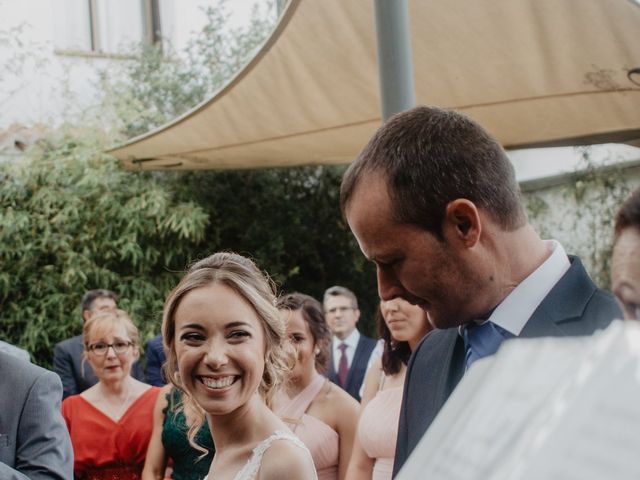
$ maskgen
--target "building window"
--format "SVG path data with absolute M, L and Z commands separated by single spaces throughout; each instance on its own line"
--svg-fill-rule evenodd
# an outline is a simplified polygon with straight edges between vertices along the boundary
M 153 44 L 161 40 L 160 24 L 160 12 L 158 0 L 56 0 L 54 15 L 54 39 L 56 51 L 60 53 L 87 53 L 111 55 L 125 54 L 131 51 L 131 45 L 143 42 Z

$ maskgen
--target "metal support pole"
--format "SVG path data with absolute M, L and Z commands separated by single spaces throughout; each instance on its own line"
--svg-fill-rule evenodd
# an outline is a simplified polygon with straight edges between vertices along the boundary
M 377 46 L 383 122 L 396 113 L 406 110 L 415 106 L 415 98 L 413 76 L 411 41 L 408 7 L 408 0 L 374 0 L 375 6 Z
M 288 0 L 276 0 L 276 14 L 277 18 L 279 18 L 284 10 L 288 2 Z

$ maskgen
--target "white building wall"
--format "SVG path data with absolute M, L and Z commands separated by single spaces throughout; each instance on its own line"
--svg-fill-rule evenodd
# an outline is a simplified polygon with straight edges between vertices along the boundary
M 124 59 L 90 52 L 88 9 L 89 0 L 0 0 L 0 133 L 13 124 L 28 125 L 38 124 L 56 125 L 95 103 L 97 71 Z M 108 53 L 114 53 L 141 34 L 140 0 L 94 0 L 97 6 L 100 41 Z M 201 9 L 218 4 L 217 0 L 159 0 L 162 36 L 170 42 L 175 52 L 180 52 L 207 21 Z M 265 4 L 266 0 L 232 0 L 227 3 L 230 28 L 247 24 L 251 7 L 256 3 Z
M 601 159 L 591 159 L 572 172 L 565 172 L 555 175 L 526 180 L 520 182 L 530 221 L 542 238 L 553 238 L 563 244 L 567 253 L 579 256 L 598 285 L 605 288 L 609 288 L 610 268 L 609 263 L 613 237 L 613 228 L 615 216 L 622 202 L 630 192 L 640 187 L 640 156 L 621 161 L 611 162 L 608 166 L 598 167 L 604 163 Z

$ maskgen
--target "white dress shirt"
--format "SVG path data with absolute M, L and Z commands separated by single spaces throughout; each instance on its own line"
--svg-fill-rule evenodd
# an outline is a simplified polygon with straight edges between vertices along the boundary
M 338 346 L 344 342 L 347 346 L 345 351 L 347 358 L 349 368 L 351 367 L 357 346 L 361 335 L 356 327 L 353 331 L 346 339 L 342 340 L 334 336 L 332 341 L 333 357 L 334 368 L 337 373 L 339 368 L 339 363 L 342 353 Z
M 544 299 L 570 267 L 570 262 L 562 245 L 554 240 L 545 240 L 544 242 L 550 252 L 550 256 L 533 272 L 520 283 L 494 310 L 488 320 L 515 336 L 519 336 L 527 322 Z

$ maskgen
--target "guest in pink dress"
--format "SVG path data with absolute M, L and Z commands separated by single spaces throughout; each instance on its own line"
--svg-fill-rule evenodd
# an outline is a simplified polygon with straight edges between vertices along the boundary
M 432 328 L 428 321 L 426 313 L 419 307 L 411 304 L 399 297 L 388 301 L 381 301 L 377 321 L 378 332 L 384 340 L 384 349 L 382 357 L 373 362 L 366 374 L 365 383 L 358 429 L 347 474 L 348 480 L 390 480 L 392 475 L 402 395 L 407 363 L 412 352 L 419 342 Z
M 310 296 L 294 293 L 282 297 L 277 304 L 287 323 L 287 335 L 297 354 L 296 362 L 286 385 L 277 395 L 274 404 L 274 410 L 310 450 L 320 480 L 341 480 L 345 479 L 355 433 L 358 410 L 358 403 L 347 393 L 322 375 L 328 366 L 331 335 L 325 322 L 321 304 Z

